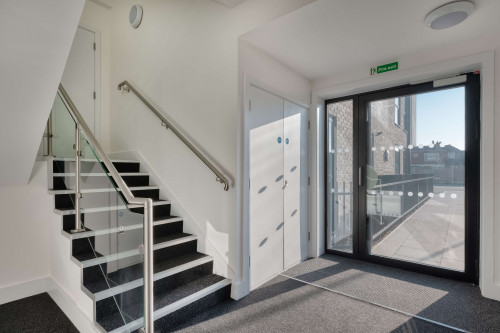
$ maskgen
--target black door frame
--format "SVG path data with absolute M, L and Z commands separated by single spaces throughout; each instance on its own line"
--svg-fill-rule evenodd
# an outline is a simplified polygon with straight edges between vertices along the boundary
M 480 181 L 480 73 L 467 73 L 467 82 L 435 88 L 432 81 L 416 85 L 407 85 L 327 100 L 325 102 L 325 181 L 326 181 L 328 164 L 326 148 L 328 143 L 328 115 L 327 108 L 328 104 L 351 100 L 353 101 L 353 183 L 359 186 L 354 186 L 353 203 L 353 252 L 349 253 L 328 249 L 327 234 L 328 225 L 327 214 L 328 197 L 325 191 L 325 253 L 335 254 L 416 272 L 475 283 L 479 282 L 479 235 Z M 465 272 L 460 272 L 427 265 L 368 254 L 366 243 L 366 198 L 364 194 L 366 190 L 365 181 L 360 185 L 359 176 L 364 177 L 364 173 L 360 176 L 358 170 L 366 170 L 367 139 L 366 106 L 369 101 L 379 100 L 429 92 L 451 89 L 457 87 L 465 87 L 465 95 L 465 186 Z

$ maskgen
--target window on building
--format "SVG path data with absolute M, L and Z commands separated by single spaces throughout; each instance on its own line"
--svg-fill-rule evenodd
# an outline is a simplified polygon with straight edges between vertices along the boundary
M 400 164 L 401 156 L 400 150 L 399 149 L 395 151 L 395 174 L 400 174 L 401 172 L 401 168 Z M 400 145 L 398 144 L 394 145 L 397 147 Z
M 411 157 L 415 158 L 418 158 L 419 157 L 419 153 L 417 152 L 415 152 L 411 155 L 414 155 Z
M 455 152 L 448 152 L 447 157 L 449 159 L 455 159 L 456 157 Z
M 439 154 L 437 153 L 424 153 L 424 161 L 429 162 L 434 162 L 439 161 Z
M 400 99 L 398 98 L 396 98 L 395 101 L 394 116 L 395 114 L 395 124 L 399 126 L 401 126 L 400 108 Z

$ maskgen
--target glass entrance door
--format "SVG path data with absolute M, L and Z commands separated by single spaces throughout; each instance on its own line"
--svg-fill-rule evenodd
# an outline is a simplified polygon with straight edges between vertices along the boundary
M 400 87 L 384 91 L 352 96 L 347 99 L 327 102 L 327 149 L 326 168 L 327 183 L 326 204 L 327 208 L 326 239 L 327 250 L 382 264 L 443 276 L 475 281 L 478 254 L 479 160 L 479 75 L 468 74 L 461 83 L 444 87 L 435 87 L 433 83 Z

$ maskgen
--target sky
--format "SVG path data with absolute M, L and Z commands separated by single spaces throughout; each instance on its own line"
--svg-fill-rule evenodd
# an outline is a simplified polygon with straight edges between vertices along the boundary
M 440 141 L 446 144 L 450 144 L 464 151 L 465 143 L 465 91 L 464 87 L 450 89 L 417 95 L 416 108 L 417 108 L 416 125 L 416 138 L 417 144 L 429 145 L 433 141 Z

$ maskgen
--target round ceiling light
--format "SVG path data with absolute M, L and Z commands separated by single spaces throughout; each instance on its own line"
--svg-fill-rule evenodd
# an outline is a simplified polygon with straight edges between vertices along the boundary
M 132 5 L 129 15 L 129 21 L 133 28 L 137 29 L 141 23 L 143 14 L 143 11 L 142 6 L 138 5 L 134 5 L 133 7 Z
M 456 1 L 444 5 L 436 9 L 427 15 L 425 22 L 427 25 L 433 29 L 444 29 L 452 27 L 460 23 L 466 19 L 472 12 L 474 8 L 474 3 L 470 1 Z

